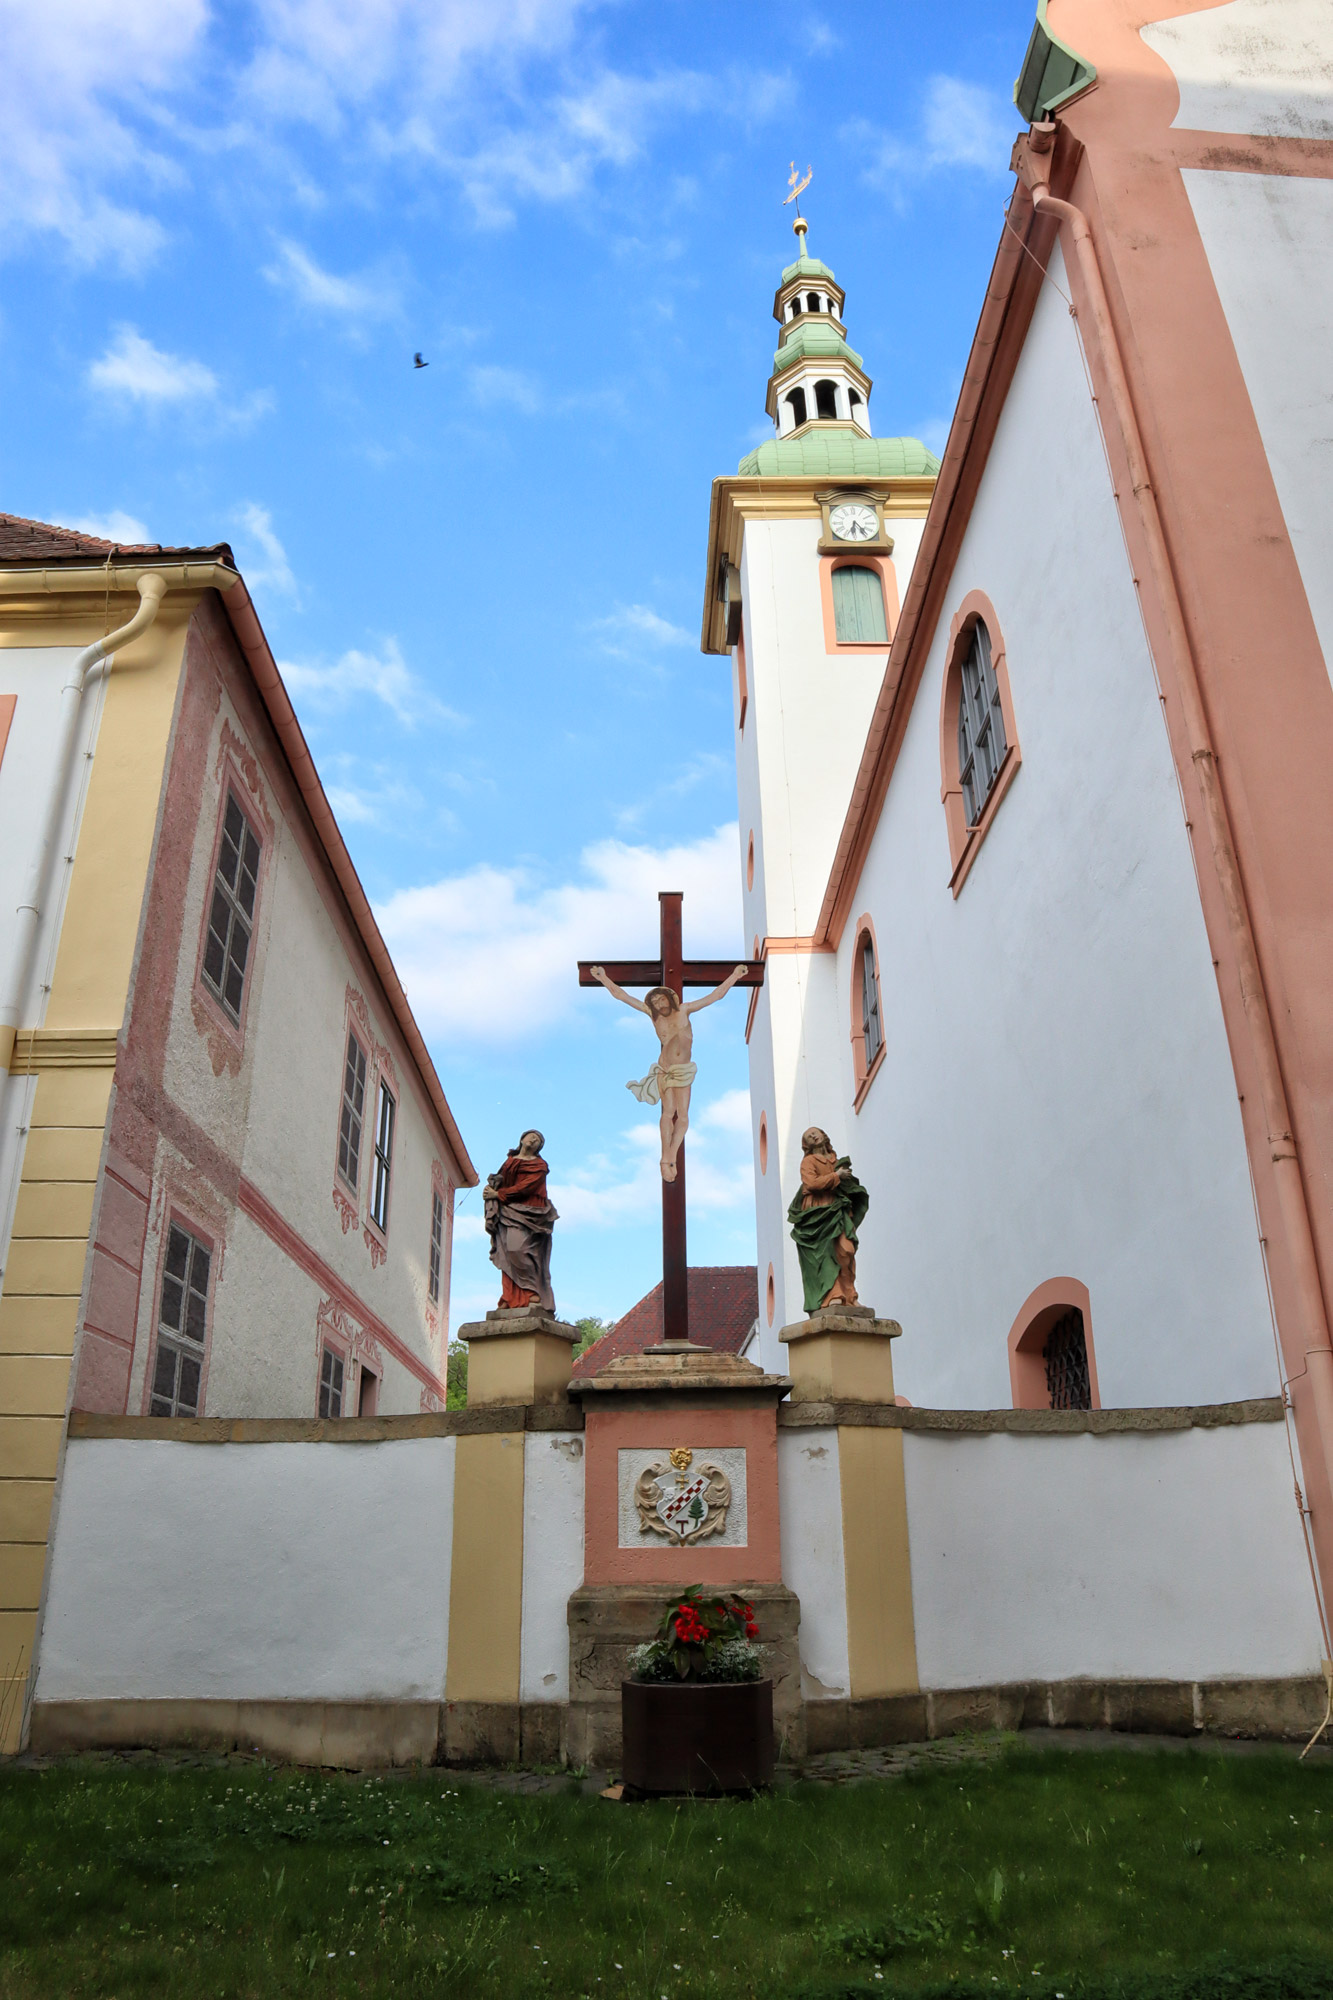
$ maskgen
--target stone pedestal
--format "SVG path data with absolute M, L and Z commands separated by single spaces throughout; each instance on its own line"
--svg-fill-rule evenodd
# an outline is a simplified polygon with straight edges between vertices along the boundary
M 566 1400 L 570 1379 L 572 1349 L 579 1339 L 579 1329 L 536 1307 L 488 1311 L 485 1321 L 464 1324 L 457 1329 L 457 1338 L 469 1344 L 467 1406 L 519 1405 Z
M 741 1594 L 754 1606 L 766 1668 L 774 1684 L 774 1735 L 781 1755 L 805 1753 L 797 1637 L 800 1601 L 782 1581 L 777 1471 L 777 1405 L 791 1384 L 734 1355 L 686 1342 L 663 1342 L 641 1353 L 620 1356 L 594 1377 L 571 1381 L 569 1394 L 582 1400 L 585 1416 L 585 1491 L 584 1584 L 569 1599 L 570 1660 L 569 1755 L 573 1761 L 616 1765 L 620 1754 L 620 1689 L 631 1648 L 655 1636 L 673 1594 L 690 1585 Z M 671 1525 L 673 1503 L 688 1503 L 696 1481 L 698 1506 Z
M 839 1305 L 830 1307 L 782 1329 L 779 1339 L 788 1345 L 793 1402 L 835 1403 L 841 1401 L 895 1403 L 891 1342 L 903 1332 L 899 1322 L 878 1318 L 872 1307 Z

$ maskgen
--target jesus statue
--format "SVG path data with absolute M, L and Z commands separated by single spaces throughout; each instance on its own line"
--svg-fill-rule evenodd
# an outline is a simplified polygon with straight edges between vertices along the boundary
M 688 1129 L 691 1088 L 698 1067 L 692 1060 L 692 1014 L 724 997 L 749 969 L 739 964 L 714 990 L 701 999 L 685 1004 L 674 990 L 664 985 L 651 988 L 640 1001 L 614 982 L 601 965 L 593 965 L 590 975 L 613 996 L 633 1009 L 648 1014 L 661 1043 L 661 1057 L 642 1080 L 628 1082 L 627 1087 L 641 1103 L 661 1103 L 661 1178 L 668 1183 L 677 1177 L 677 1156 Z

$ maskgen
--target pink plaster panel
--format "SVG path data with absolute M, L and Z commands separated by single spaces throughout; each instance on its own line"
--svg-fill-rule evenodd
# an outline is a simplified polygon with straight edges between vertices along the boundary
M 98 1246 L 94 1249 L 85 1326 L 88 1330 L 112 1335 L 133 1343 L 137 1321 L 141 1276 L 139 1268 L 125 1264 Z M 114 1410 L 119 1414 L 124 1406 L 117 1404 Z
M 120 1415 L 126 1409 L 133 1351 L 131 1345 L 103 1335 L 86 1326 L 79 1350 L 78 1369 L 71 1406 L 80 1410 Z
M 137 1271 L 141 1268 L 149 1205 L 147 1196 L 130 1187 L 109 1164 L 104 1177 L 99 1209 L 96 1241 L 98 1248 L 109 1252 L 120 1261 Z
M 694 1582 L 724 1589 L 747 1584 L 782 1581 L 777 1476 L 776 1419 L 775 1408 L 674 1408 L 664 1397 L 661 1409 L 588 1409 L 586 1422 L 585 1545 L 585 1583 L 660 1583 L 665 1595 Z M 746 1450 L 748 1545 L 743 1547 L 689 1546 L 621 1549 L 619 1545 L 618 1453 L 623 1448 L 661 1446 L 664 1451 L 682 1443 L 695 1449 L 736 1445 Z

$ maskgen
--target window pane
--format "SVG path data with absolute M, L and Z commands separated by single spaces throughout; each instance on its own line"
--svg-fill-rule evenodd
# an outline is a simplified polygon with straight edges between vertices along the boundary
M 174 1400 L 176 1361 L 176 1354 L 169 1346 L 160 1343 L 157 1351 L 153 1385 L 153 1398 L 164 1400 L 166 1407 L 154 1414 L 170 1414 Z
M 184 1290 L 182 1282 L 164 1273 L 159 1317 L 160 1323 L 175 1330 L 180 1330 Z
M 234 1021 L 239 1025 L 256 893 L 261 844 L 233 795 L 229 794 L 214 886 L 203 965 L 204 976 Z
M 197 1415 L 201 1365 L 198 1359 L 183 1356 L 181 1360 L 180 1381 L 177 1398 L 178 1413 L 184 1415 Z
M 184 1332 L 186 1336 L 202 1345 L 205 1337 L 205 1316 L 206 1300 L 192 1289 L 187 1296 Z
M 186 1275 L 189 1259 L 190 1248 L 192 1240 L 186 1231 L 173 1224 L 169 1230 L 166 1260 L 166 1269 L 168 1273 L 183 1280 Z

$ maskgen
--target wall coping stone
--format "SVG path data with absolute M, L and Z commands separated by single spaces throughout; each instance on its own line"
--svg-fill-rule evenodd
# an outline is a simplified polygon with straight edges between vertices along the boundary
M 1036 1435 L 1105 1434 L 1132 1432 L 1164 1432 L 1284 1420 L 1281 1396 L 1198 1406 L 1156 1406 L 1085 1410 L 990 1409 L 986 1410 L 921 1408 L 845 1401 L 786 1404 L 777 1409 L 779 1428 L 878 1427 L 956 1435 L 991 1434 L 1005 1432 Z
M 298 1442 L 356 1444 L 402 1441 L 407 1439 L 522 1431 L 582 1431 L 585 1423 L 579 1405 L 560 1401 L 537 1404 L 482 1406 L 444 1412 L 340 1418 L 159 1418 L 72 1411 L 67 1421 L 70 1439 L 130 1439 L 144 1442 L 173 1441 L 205 1445 L 236 1443 L 257 1444 Z

